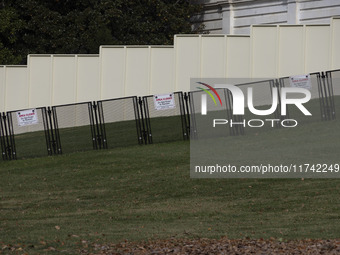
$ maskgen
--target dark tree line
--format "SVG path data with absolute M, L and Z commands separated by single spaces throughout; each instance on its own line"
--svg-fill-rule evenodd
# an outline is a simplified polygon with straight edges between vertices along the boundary
M 163 44 L 167 45 L 173 43 L 173 35 L 179 33 L 194 33 L 199 31 L 192 31 L 191 18 L 194 14 L 199 12 L 201 7 L 193 4 L 186 0 L 3 0 L 0 4 L 0 64 L 25 64 L 27 54 L 79 54 L 98 53 L 98 46 L 108 44 L 141 45 L 145 44 L 152 45 Z

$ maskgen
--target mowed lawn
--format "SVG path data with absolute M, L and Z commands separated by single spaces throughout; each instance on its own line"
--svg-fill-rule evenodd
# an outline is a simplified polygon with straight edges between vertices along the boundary
M 0 253 L 7 254 L 13 248 L 14 253 L 23 254 L 51 253 L 76 254 L 85 241 L 100 243 L 144 240 L 148 239 L 187 238 L 196 238 L 200 237 L 217 238 L 224 236 L 231 238 L 273 238 L 285 240 L 313 238 L 328 239 L 340 237 L 340 179 L 190 179 L 189 166 L 189 142 L 182 141 L 176 142 L 118 148 L 108 150 L 83 152 L 51 157 L 35 158 L 8 162 L 0 161 Z M 340 163 L 340 121 L 314 123 L 294 129 L 282 129 L 240 137 L 226 137 L 230 151 L 230 165 L 251 164 L 255 159 L 258 161 L 270 156 L 270 162 L 282 163 L 282 152 L 286 152 L 285 162 L 301 160 L 307 163 Z M 235 152 L 242 146 L 242 153 Z

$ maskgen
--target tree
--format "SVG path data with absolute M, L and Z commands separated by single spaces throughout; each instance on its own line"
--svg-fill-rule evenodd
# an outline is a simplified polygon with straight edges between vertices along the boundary
M 192 31 L 191 17 L 200 10 L 200 6 L 192 4 L 184 0 L 81 0 L 77 1 L 71 0 L 3 0 L 3 5 L 0 10 L 1 19 L 0 26 L 0 64 L 13 64 L 24 63 L 27 54 L 59 53 L 69 54 L 98 53 L 99 45 L 110 44 L 118 44 L 127 45 L 136 44 L 141 45 L 145 44 L 152 45 L 158 44 L 168 45 L 173 43 L 173 35 L 180 33 L 195 33 L 199 30 Z
M 2 8 L 0 11 L 0 60 L 1 60 L 0 64 L 6 63 L 13 64 L 20 62 L 21 58 L 19 51 L 16 46 L 17 41 L 19 40 L 18 36 L 18 32 L 23 26 L 23 22 L 19 19 L 19 15 L 17 14 L 15 9 L 11 8 Z

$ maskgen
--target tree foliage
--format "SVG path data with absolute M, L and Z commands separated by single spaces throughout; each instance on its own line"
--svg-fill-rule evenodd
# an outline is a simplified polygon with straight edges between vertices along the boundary
M 23 64 L 27 54 L 79 54 L 98 53 L 99 45 L 111 44 L 115 45 L 119 44 L 130 45 L 136 44 L 141 45 L 147 44 L 152 45 L 160 44 L 165 45 L 172 44 L 173 34 L 184 33 L 195 33 L 199 30 L 192 31 L 191 17 L 200 10 L 200 6 L 192 4 L 186 0 L 62 0 L 3 0 L 0 9 L 0 64 Z

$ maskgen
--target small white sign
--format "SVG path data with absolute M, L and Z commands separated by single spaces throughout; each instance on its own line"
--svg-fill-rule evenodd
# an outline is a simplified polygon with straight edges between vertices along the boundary
M 176 107 L 175 104 L 174 94 L 172 92 L 171 94 L 155 95 L 154 98 L 154 105 L 156 110 L 162 110 L 173 109 Z
M 38 124 L 38 115 L 36 109 L 28 109 L 30 110 L 18 111 L 17 114 L 18 125 L 21 126 L 27 126 L 31 125 Z
M 291 87 L 303 88 L 306 89 L 310 90 L 311 88 L 311 79 L 309 73 L 308 75 L 304 75 L 294 76 L 289 77 Z

